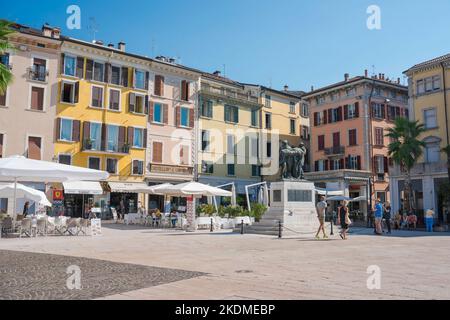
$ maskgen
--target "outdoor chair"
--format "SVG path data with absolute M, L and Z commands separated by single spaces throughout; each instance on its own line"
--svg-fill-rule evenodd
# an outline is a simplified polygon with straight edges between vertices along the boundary
M 14 226 L 13 221 L 11 217 L 7 217 L 3 219 L 1 226 L 1 233 L 2 237 L 14 232 Z
M 47 217 L 46 220 L 46 234 L 53 233 L 56 231 L 55 228 L 55 218 L 53 217 Z
M 55 217 L 54 224 L 54 232 L 58 232 L 60 235 L 64 235 L 65 227 L 66 229 L 67 219 L 64 217 Z
M 79 234 L 81 226 L 81 218 L 70 218 L 67 222 L 64 232 L 64 234 L 68 233 L 69 235 L 74 236 Z M 75 232 L 74 230 L 75 228 Z
M 41 218 L 37 220 L 36 229 L 36 236 L 39 235 L 46 236 L 47 234 L 47 219 L 43 218 Z
M 16 216 L 16 221 L 18 222 L 23 220 L 24 219 L 24 215 L 20 215 L 20 214 Z
M 32 235 L 32 220 L 28 218 L 26 218 L 21 221 L 21 224 L 19 228 L 19 237 L 21 238 L 24 233 L 27 237 L 31 237 Z
M 88 234 L 90 227 L 90 220 L 86 219 L 81 219 L 80 223 L 80 227 L 79 231 L 85 235 L 89 235 Z

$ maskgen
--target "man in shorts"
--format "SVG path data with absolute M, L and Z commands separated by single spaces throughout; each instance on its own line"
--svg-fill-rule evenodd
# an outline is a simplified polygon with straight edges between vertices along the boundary
M 322 229 L 323 234 L 323 238 L 326 239 L 328 238 L 326 234 L 325 227 L 324 228 L 325 220 L 325 214 L 327 206 L 327 204 L 324 196 L 320 196 L 320 201 L 318 202 L 316 207 L 317 215 L 320 225 L 315 237 L 317 239 L 319 239 L 319 234 Z
M 381 235 L 382 233 L 382 227 L 381 223 L 383 215 L 383 206 L 381 203 L 380 199 L 376 199 L 375 212 L 374 217 L 375 215 L 375 221 L 376 233 L 377 235 Z

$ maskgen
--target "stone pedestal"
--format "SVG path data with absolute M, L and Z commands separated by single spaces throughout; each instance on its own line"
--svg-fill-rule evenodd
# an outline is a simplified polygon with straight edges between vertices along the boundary
M 315 207 L 315 188 L 314 183 L 307 181 L 288 181 L 284 181 L 271 183 L 270 190 L 271 205 L 269 210 L 263 217 L 260 222 L 254 224 L 246 228 L 246 233 L 250 233 L 272 235 L 278 235 L 279 229 L 279 221 L 283 226 L 283 236 L 304 236 L 309 237 L 313 236 L 319 227 L 319 223 Z

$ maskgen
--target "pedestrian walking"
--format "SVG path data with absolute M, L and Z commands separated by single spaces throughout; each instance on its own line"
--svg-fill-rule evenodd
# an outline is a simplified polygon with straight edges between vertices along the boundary
M 381 222 L 383 215 L 383 207 L 381 203 L 380 199 L 376 199 L 375 210 L 375 222 L 376 234 L 378 235 L 382 235 L 382 231 Z
M 326 239 L 329 237 L 326 235 L 325 226 L 324 228 L 325 220 L 325 214 L 327 206 L 327 204 L 324 196 L 321 196 L 319 201 L 316 206 L 317 215 L 319 222 L 320 225 L 317 232 L 315 237 L 316 239 L 320 239 L 319 234 L 321 230 L 323 233 L 323 238 Z
M 387 228 L 387 233 L 390 234 L 391 234 L 391 206 L 389 201 L 387 201 L 384 206 L 384 213 L 383 217 L 385 221 Z
M 341 225 L 341 230 L 339 234 L 342 239 L 345 240 L 347 239 L 347 234 L 351 221 L 349 217 L 349 210 L 347 205 L 347 201 L 342 201 L 342 203 L 338 208 L 338 219 L 337 223 Z
M 23 218 L 26 218 L 29 213 L 29 203 L 30 202 L 26 201 L 23 208 Z
M 426 230 L 428 232 L 433 232 L 434 216 L 434 212 L 433 208 L 428 210 L 427 209 L 425 218 Z

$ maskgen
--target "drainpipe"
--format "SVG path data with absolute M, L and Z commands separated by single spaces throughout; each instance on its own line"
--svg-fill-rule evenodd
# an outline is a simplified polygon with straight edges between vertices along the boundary
M 444 104 L 445 116 L 446 126 L 445 124 L 446 130 L 446 142 L 448 146 L 450 144 L 449 139 L 448 117 L 447 103 L 446 90 L 446 82 L 445 71 L 445 67 L 444 63 L 441 63 L 442 70 L 443 74 L 443 80 L 444 98 Z
M 368 158 L 369 164 L 370 174 L 368 186 L 368 195 L 367 221 L 367 227 L 371 226 L 369 220 L 371 216 L 371 212 L 373 204 L 372 201 L 373 183 L 374 178 L 373 171 L 373 142 L 372 144 L 373 139 L 372 134 L 373 136 L 372 130 L 373 132 L 372 123 L 372 115 L 371 104 L 375 86 L 376 81 L 375 77 L 372 82 L 371 91 L 368 100 L 368 106 L 367 110 L 368 114 L 368 133 L 369 139 L 368 143 L 369 147 L 369 160 Z

